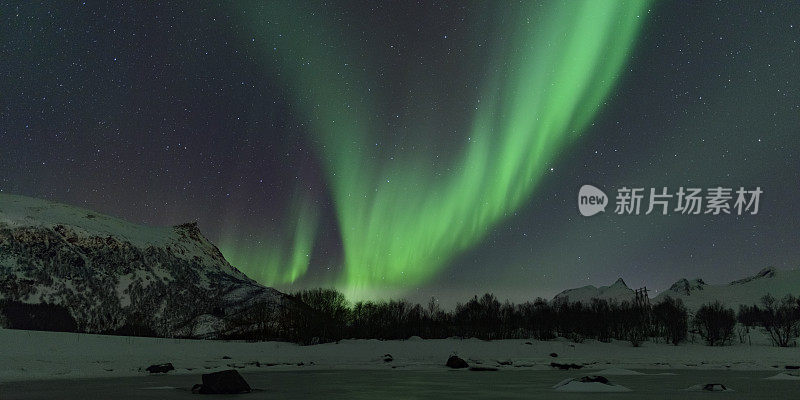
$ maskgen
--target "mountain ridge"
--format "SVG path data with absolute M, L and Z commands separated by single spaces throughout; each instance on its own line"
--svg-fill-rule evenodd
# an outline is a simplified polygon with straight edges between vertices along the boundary
M 627 286 L 623 279 L 620 277 L 612 284 L 608 286 L 602 286 L 596 287 L 593 285 L 587 285 L 582 287 L 564 290 L 552 298 L 554 302 L 562 301 L 588 303 L 594 298 L 621 302 L 625 301 L 632 302 L 635 297 L 635 292 Z
M 780 270 L 773 267 L 765 267 L 753 275 L 732 281 L 726 284 L 709 284 L 698 278 L 692 280 L 682 279 L 673 284 L 670 288 L 656 295 L 653 301 L 659 301 L 666 297 L 672 297 L 682 300 L 689 309 L 696 309 L 708 302 L 719 301 L 727 306 L 736 308 L 740 305 L 747 305 L 760 304 L 763 296 L 769 294 L 779 299 L 789 294 L 800 296 L 800 270 L 796 269 Z
M 768 293 L 777 298 L 781 298 L 789 294 L 800 296 L 800 270 L 796 269 L 782 270 L 772 267 L 765 267 L 753 275 L 738 279 L 722 284 L 709 284 L 700 278 L 689 279 L 685 278 L 679 279 L 667 289 L 660 292 L 652 298 L 652 302 L 658 302 L 667 297 L 680 299 L 690 309 L 696 309 L 708 302 L 719 301 L 728 306 L 736 308 L 741 304 L 747 305 L 760 304 L 761 298 Z M 613 285 L 596 287 L 591 285 L 565 290 L 554 296 L 553 301 L 563 301 L 588 303 L 593 298 L 621 301 L 632 301 L 635 296 L 634 291 L 625 284 L 622 278 L 618 278 Z
M 0 298 L 7 303 L 26 305 L 47 304 L 63 307 L 74 320 L 78 330 L 97 333 L 120 331 L 126 327 L 139 326 L 158 336 L 214 337 L 229 335 L 232 329 L 248 329 L 234 326 L 233 319 L 248 320 L 247 315 L 255 306 L 262 306 L 258 313 L 270 320 L 277 319 L 282 309 L 295 306 L 295 301 L 277 290 L 262 286 L 228 263 L 217 247 L 202 235 L 197 224 L 192 222 L 166 227 L 150 227 L 136 224 L 81 208 L 34 198 L 0 193 Z

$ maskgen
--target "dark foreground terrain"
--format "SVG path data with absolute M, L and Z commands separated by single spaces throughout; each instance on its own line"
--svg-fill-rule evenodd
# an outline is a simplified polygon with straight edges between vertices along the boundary
M 308 371 L 243 373 L 250 385 L 260 391 L 244 395 L 198 395 L 190 393 L 189 388 L 200 381 L 200 376 L 184 375 L 170 375 L 117 378 L 8 382 L 0 383 L 0 398 L 5 400 L 22 399 L 187 399 L 195 398 L 256 399 L 469 399 L 550 399 L 554 398 L 573 399 L 599 398 L 606 399 L 679 399 L 683 400 L 716 398 L 735 399 L 800 399 L 800 381 L 764 380 L 777 372 L 770 371 L 721 371 L 673 370 L 641 371 L 661 375 L 609 376 L 610 381 L 633 389 L 627 393 L 571 393 L 555 392 L 551 387 L 566 378 L 591 374 L 591 371 L 513 371 L 477 372 L 462 370 L 332 370 L 328 371 Z M 723 383 L 736 391 L 727 393 L 688 392 L 682 390 L 696 383 Z

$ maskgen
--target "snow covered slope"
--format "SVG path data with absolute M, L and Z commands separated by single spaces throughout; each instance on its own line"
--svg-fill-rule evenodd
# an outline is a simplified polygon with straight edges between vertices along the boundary
M 200 233 L 195 222 L 171 227 L 146 227 L 79 208 L 28 197 L 0 194 L 0 298 L 4 303 L 0 323 L 44 323 L 25 319 L 42 318 L 42 312 L 32 312 L 28 304 L 53 304 L 65 308 L 74 320 L 75 327 L 64 329 L 91 332 L 111 332 L 134 328 L 164 336 L 180 335 L 201 337 L 218 336 L 231 328 L 230 322 L 257 305 L 262 316 L 265 308 L 276 315 L 280 309 L 294 302 L 276 290 L 261 286 L 230 265 L 217 248 Z
M 609 286 L 603 286 L 597 287 L 590 285 L 578 288 L 566 290 L 556 295 L 553 300 L 555 302 L 561 301 L 576 302 L 580 302 L 587 305 L 593 298 L 609 300 L 615 300 L 618 302 L 626 301 L 631 302 L 634 300 L 635 294 L 634 290 L 630 289 L 620 277 L 615 283 Z
M 702 304 L 718 300 L 724 304 L 735 309 L 741 304 L 749 305 L 756 304 L 761 304 L 760 299 L 766 294 L 772 294 L 775 298 L 779 299 L 788 294 L 800 295 L 800 270 L 778 270 L 774 268 L 765 268 L 753 276 L 720 285 L 706 284 L 702 279 L 695 279 L 691 281 L 684 279 L 678 281 L 667 290 L 655 297 L 656 302 L 668 296 L 682 300 L 689 309 L 698 309 Z
M 589 340 L 578 344 L 564 338 L 545 341 L 526 339 L 486 340 L 457 338 L 426 340 L 345 340 L 317 345 L 301 346 L 293 343 L 139 338 L 59 332 L 42 332 L 0 329 L 0 342 L 3 346 L 0 356 L 0 389 L 14 380 L 49 379 L 71 379 L 97 377 L 148 376 L 144 370 L 148 365 L 171 362 L 176 369 L 168 374 L 196 375 L 222 369 L 236 368 L 243 374 L 276 371 L 324 371 L 329 374 L 350 370 L 362 374 L 367 370 L 395 371 L 445 369 L 444 364 L 450 355 L 457 354 L 469 363 L 500 369 L 497 373 L 552 370 L 550 353 L 558 353 L 557 362 L 587 365 L 576 375 L 602 375 L 615 380 L 634 372 L 623 369 L 645 370 L 648 374 L 670 369 L 684 370 L 679 375 L 700 373 L 704 370 L 718 370 L 730 374 L 734 370 L 763 370 L 762 378 L 773 375 L 786 365 L 798 365 L 797 348 L 773 347 L 768 338 L 754 329 L 752 346 L 735 340 L 730 346 L 712 347 L 699 343 L 686 343 L 676 346 L 661 342 L 648 342 L 644 347 L 634 347 L 627 341 L 612 340 L 608 343 Z M 514 385 L 514 395 L 493 398 L 519 398 L 519 385 Z M 466 371 L 448 371 L 454 374 L 480 375 L 485 374 Z M 573 372 L 561 372 L 551 384 Z M 393 362 L 383 362 L 385 353 L 393 356 Z M 308 399 L 308 390 L 294 398 Z M 283 384 L 280 375 L 275 375 L 275 384 Z M 538 398 L 563 398 L 563 396 L 542 396 Z M 312 375 L 308 375 L 309 384 L 314 384 Z M 710 393 L 709 399 L 722 399 Z M 149 376 L 144 382 L 160 377 Z M 672 398 L 667 394 L 656 398 Z

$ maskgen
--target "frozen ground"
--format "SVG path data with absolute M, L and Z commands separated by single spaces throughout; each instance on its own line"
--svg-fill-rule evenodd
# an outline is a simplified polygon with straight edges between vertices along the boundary
M 582 364 L 587 369 L 604 370 L 612 368 L 639 370 L 667 369 L 732 370 L 771 371 L 770 376 L 784 371 L 784 365 L 800 365 L 800 351 L 796 348 L 778 348 L 767 345 L 763 337 L 754 337 L 752 346 L 743 344 L 723 347 L 710 347 L 699 344 L 686 344 L 675 346 L 647 342 L 637 349 L 622 341 L 603 343 L 588 340 L 582 343 L 574 343 L 564 340 L 542 341 L 508 340 L 489 342 L 475 339 L 409 340 L 399 341 L 353 340 L 310 346 L 276 342 L 238 342 L 144 338 L 0 329 L 0 382 L 22 380 L 143 376 L 145 368 L 152 364 L 171 362 L 176 369 L 171 375 L 197 375 L 204 372 L 235 368 L 244 373 L 269 371 L 346 370 L 350 369 L 399 370 L 437 370 L 442 368 L 449 355 L 457 354 L 471 365 L 496 367 L 502 370 L 551 370 L 550 362 Z M 383 362 L 384 354 L 392 354 L 393 362 Z M 550 353 L 558 353 L 558 358 L 551 357 Z
M 573 371 L 515 369 L 492 372 L 476 372 L 465 370 L 446 370 L 442 368 L 425 370 L 388 369 L 310 370 L 279 371 L 275 370 L 245 371 L 241 373 L 254 388 L 262 391 L 244 395 L 230 396 L 193 395 L 189 391 L 190 385 L 201 382 L 199 375 L 173 375 L 43 381 L 21 381 L 0 383 L 0 398 L 5 400 L 28 399 L 195 399 L 199 398 L 246 399 L 438 399 L 528 399 L 675 399 L 686 400 L 716 398 L 735 399 L 796 399 L 800 390 L 800 382 L 764 380 L 774 372 L 762 371 L 697 370 L 670 370 L 671 374 L 632 375 L 608 377 L 615 383 L 631 389 L 628 393 L 573 393 L 556 391 L 551 387 L 562 380 L 581 375 Z M 685 389 L 699 383 L 722 383 L 736 391 L 718 393 L 685 391 Z
M 676 398 L 684 400 L 719 395 L 732 399 L 791 399 L 800 394 L 800 377 L 784 366 L 800 364 L 798 348 L 772 348 L 757 334 L 753 344 L 713 348 L 698 344 L 670 345 L 650 343 L 636 349 L 626 342 L 599 343 L 592 341 L 573 343 L 563 340 L 546 341 L 507 340 L 489 342 L 473 339 L 383 341 L 371 340 L 354 340 L 311 346 L 272 342 L 237 342 L 159 339 L 0 329 L 0 399 L 169 399 L 196 398 L 188 390 L 206 372 L 235 368 L 260 392 L 236 398 L 263 398 L 266 392 L 273 399 L 317 398 L 380 399 L 470 399 L 523 398 L 527 399 L 572 398 L 576 399 L 602 397 L 606 399 Z M 556 391 L 553 387 L 563 380 L 593 374 L 604 375 L 615 384 L 631 390 L 623 393 L 579 393 Z M 447 369 L 443 365 L 449 355 L 456 353 L 473 365 L 496 367 L 498 371 L 481 372 Z M 722 383 L 735 391 L 726 393 L 691 392 L 684 389 L 705 383 Z M 170 361 L 177 369 L 165 375 L 151 375 L 143 371 L 148 365 Z M 585 364 L 582 370 L 560 371 L 549 367 L 550 362 Z M 569 391 L 580 391 L 588 388 L 571 384 Z M 384 362 L 384 354 L 392 354 L 392 362 Z

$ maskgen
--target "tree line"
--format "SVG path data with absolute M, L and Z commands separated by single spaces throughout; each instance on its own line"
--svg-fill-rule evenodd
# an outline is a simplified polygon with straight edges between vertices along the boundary
M 699 337 L 708 346 L 730 345 L 737 334 L 743 344 L 752 329 L 764 331 L 775 346 L 787 347 L 796 346 L 800 331 L 800 299 L 790 295 L 778 300 L 770 295 L 764 296 L 758 305 L 740 306 L 738 312 L 718 302 L 704 304 L 691 315 L 681 300 L 668 297 L 655 304 L 595 299 L 585 303 L 560 300 L 549 302 L 541 298 L 519 304 L 499 300 L 491 293 L 459 303 L 451 310 L 443 310 L 433 298 L 425 306 L 402 300 L 349 302 L 342 293 L 333 289 L 309 289 L 293 294 L 297 305 L 276 310 L 273 304 L 256 305 L 247 312 L 229 320 L 228 333 L 221 339 L 279 340 L 310 344 L 350 339 L 370 339 L 393 340 L 418 336 L 425 339 L 460 338 L 477 338 L 485 340 L 516 339 L 550 340 L 560 336 L 576 342 L 592 339 L 602 342 L 625 340 L 637 347 L 646 341 L 676 344 Z M 0 328 L 64 331 L 80 331 L 66 308 L 53 304 L 29 304 L 0 298 Z M 156 336 L 154 329 L 142 323 L 139 329 L 122 329 L 102 333 L 138 336 Z
M 800 332 L 800 301 L 791 295 L 779 301 L 769 296 L 764 297 L 761 305 L 743 306 L 738 313 L 718 302 L 704 304 L 691 315 L 680 299 L 667 297 L 654 305 L 594 299 L 585 303 L 562 300 L 549 302 L 541 298 L 519 304 L 499 300 L 491 293 L 473 297 L 465 302 L 459 303 L 451 310 L 443 310 L 433 298 L 425 306 L 402 300 L 348 302 L 343 294 L 333 289 L 309 289 L 292 294 L 309 310 L 286 309 L 273 325 L 264 325 L 264 331 L 248 333 L 246 339 L 257 340 L 282 339 L 308 344 L 336 341 L 343 339 L 376 339 L 387 340 L 404 339 L 414 336 L 429 339 L 456 337 L 489 340 L 512 339 L 527 339 L 548 340 L 562 336 L 576 342 L 592 339 L 607 343 L 613 339 L 629 341 L 635 347 L 646 341 L 662 342 L 676 345 L 698 337 L 709 346 L 731 345 L 737 324 L 747 329 L 761 329 L 768 333 L 776 346 L 793 346 Z

